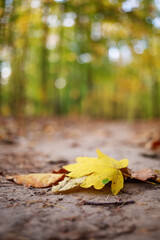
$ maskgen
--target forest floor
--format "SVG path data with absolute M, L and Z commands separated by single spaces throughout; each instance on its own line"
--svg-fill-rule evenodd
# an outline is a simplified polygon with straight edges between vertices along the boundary
M 160 169 L 160 156 L 158 151 L 149 150 L 145 148 L 160 129 L 160 122 L 139 122 L 129 123 L 121 121 L 112 122 L 108 121 L 85 119 L 25 119 L 17 121 L 9 118 L 0 118 L 0 240 L 54 240 L 59 239 L 72 240 L 89 239 L 87 240 L 112 239 L 121 240 L 125 238 L 128 240 L 158 240 L 160 235 L 160 185 L 155 185 L 144 182 L 127 182 L 122 190 L 117 196 L 113 196 L 107 186 L 102 190 L 86 189 L 81 189 L 65 194 L 53 194 L 50 188 L 27 188 L 6 180 L 4 175 L 41 172 L 51 172 L 69 163 L 74 163 L 76 157 L 81 156 L 95 157 L 97 148 L 106 154 L 118 160 L 125 158 L 129 158 L 129 168 L 136 170 L 150 167 L 154 169 Z M 105 201 L 134 200 L 135 203 L 126 205 L 96 206 L 92 206 L 84 205 L 84 200 L 91 200 L 96 202 Z

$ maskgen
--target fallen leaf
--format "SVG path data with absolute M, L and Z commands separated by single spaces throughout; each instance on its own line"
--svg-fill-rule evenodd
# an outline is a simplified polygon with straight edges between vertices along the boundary
M 126 168 L 122 168 L 121 171 L 125 179 L 128 179 L 126 178 L 131 177 L 131 171 L 127 166 Z
M 158 128 L 154 129 L 151 129 L 147 134 L 145 137 L 145 139 L 144 144 L 143 144 L 146 149 L 151 150 L 155 152 L 158 152 L 156 151 L 160 150 L 160 129 Z
M 61 173 L 65 174 L 69 172 L 63 168 L 60 169 L 51 171 L 53 172 L 51 173 L 57 173 L 55 174 L 59 173 L 57 174 L 63 174 Z
M 52 192 L 54 193 L 58 192 L 65 191 L 72 189 L 80 185 L 86 177 L 76 178 L 78 179 L 72 179 L 69 177 L 65 177 L 63 181 L 59 182 L 58 185 L 52 187 Z
M 156 182 L 160 183 L 160 171 L 159 170 L 155 170 L 156 174 L 156 180 L 155 178 Z
M 84 157 L 79 157 L 76 159 L 77 163 L 76 164 L 72 164 L 62 167 L 65 169 L 70 172 L 67 176 L 71 177 L 76 179 L 85 176 L 87 177 L 82 181 L 83 182 L 79 185 L 84 188 L 88 188 L 92 186 L 93 185 L 95 189 L 102 189 L 108 182 L 112 181 L 111 188 L 112 193 L 115 195 L 123 188 L 124 180 L 123 175 L 120 169 L 125 168 L 127 167 L 128 163 L 128 159 L 125 159 L 118 161 L 113 158 L 111 158 L 104 154 L 98 150 L 97 151 L 98 158 Z
M 160 172 L 158 170 L 154 170 L 150 168 L 145 168 L 147 169 L 143 169 L 136 172 L 132 172 L 131 174 L 131 178 L 133 178 L 139 180 L 144 181 L 151 180 L 149 179 L 156 181 L 156 182 L 160 182 Z
M 13 180 L 15 183 L 25 185 L 23 186 L 30 187 L 35 187 L 40 188 L 47 187 L 51 186 L 59 180 L 64 176 L 64 174 L 60 174 L 46 173 L 34 173 L 36 174 L 19 175 L 10 176 L 6 176 L 6 179 L 9 180 Z
M 145 145 L 145 151 L 144 151 L 140 154 L 145 157 L 154 158 L 159 158 L 160 156 L 160 138 L 156 137 L 157 138 L 150 139 Z
M 151 145 L 151 149 L 153 150 L 157 150 L 160 149 L 160 138 L 155 140 L 154 140 Z

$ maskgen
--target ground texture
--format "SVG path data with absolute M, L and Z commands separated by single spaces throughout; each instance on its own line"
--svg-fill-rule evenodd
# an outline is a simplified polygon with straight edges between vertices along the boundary
M 29 239 L 34 240 L 54 240 L 62 239 L 69 240 L 88 239 L 92 240 L 97 239 L 109 239 L 146 240 L 158 240 L 160 235 L 160 186 L 141 182 L 130 182 L 126 183 L 123 189 L 117 196 L 113 196 L 108 187 L 101 191 L 97 191 L 91 188 L 86 190 L 81 189 L 64 194 L 52 194 L 51 188 L 40 189 L 36 188 L 27 188 L 6 180 L 4 176 L 7 175 L 38 172 L 50 172 L 74 161 L 77 156 L 96 156 L 96 147 L 106 154 L 119 160 L 125 158 L 129 158 L 129 168 L 136 170 L 148 167 L 156 169 L 160 169 L 160 159 L 158 154 L 150 153 L 142 146 L 145 141 L 147 142 L 148 134 L 153 131 L 158 132 L 159 122 L 140 122 L 134 123 L 97 121 L 80 119 L 52 119 L 26 120 L 0 119 L 0 240 L 25 240 Z M 85 200 L 91 200 L 95 202 L 108 201 L 119 201 L 134 200 L 135 204 L 122 205 L 118 206 L 114 204 L 109 206 L 92 206 L 84 205 Z

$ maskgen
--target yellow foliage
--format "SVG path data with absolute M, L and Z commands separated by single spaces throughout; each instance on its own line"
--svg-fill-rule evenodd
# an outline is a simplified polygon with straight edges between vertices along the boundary
M 80 185 L 80 186 L 84 188 L 88 188 L 92 186 L 96 189 L 102 189 L 105 185 L 106 184 L 111 181 L 112 182 L 111 186 L 111 190 L 114 195 L 118 194 L 119 191 L 123 188 L 124 180 L 122 173 L 120 169 L 127 167 L 128 163 L 128 159 L 125 159 L 118 161 L 113 158 L 111 158 L 101 152 L 101 151 L 97 150 L 97 152 L 98 158 L 86 157 L 79 157 L 76 159 L 77 163 L 76 164 L 72 164 L 62 167 L 71 173 L 67 175 L 72 178 L 80 178 L 84 176 L 87 176 Z

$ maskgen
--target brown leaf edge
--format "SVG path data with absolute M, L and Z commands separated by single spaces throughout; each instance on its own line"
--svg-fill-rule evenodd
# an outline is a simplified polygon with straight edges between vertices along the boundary
M 63 176 L 55 183 L 54 184 L 54 185 L 58 185 L 59 182 L 63 181 L 66 176 L 66 175 L 68 172 L 68 171 L 62 168 L 58 170 L 53 170 L 52 173 L 63 174 Z
M 155 170 L 151 168 L 148 168 L 142 169 L 138 171 L 132 171 L 132 170 L 128 168 L 125 168 L 121 169 L 121 171 L 123 175 L 125 180 L 133 179 L 149 183 L 160 183 L 160 172 L 159 170 Z

